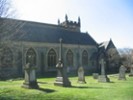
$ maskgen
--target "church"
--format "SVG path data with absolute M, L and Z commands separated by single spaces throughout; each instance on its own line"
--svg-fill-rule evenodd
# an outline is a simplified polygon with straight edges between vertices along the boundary
M 119 55 L 115 46 L 111 38 L 109 41 L 98 43 L 94 40 L 89 33 L 85 33 L 80 30 L 81 26 L 81 22 L 80 18 L 78 18 L 78 22 L 69 20 L 67 14 L 65 17 L 65 21 L 61 23 L 59 19 L 57 25 L 36 22 L 20 20 L 5 18 L 0 18 L 0 23 L 4 25 L 0 30 L 0 39 L 1 37 L 0 46 L 0 78 L 7 77 L 13 77 L 22 76 L 24 72 L 24 67 L 27 63 L 31 63 L 36 67 L 36 71 L 37 75 L 41 75 L 44 76 L 49 75 L 53 73 L 56 73 L 56 65 L 58 62 L 59 58 L 60 46 L 60 41 L 58 40 L 62 39 L 62 57 L 64 66 L 67 68 L 67 73 L 69 74 L 73 73 L 77 74 L 77 70 L 81 65 L 84 69 L 86 74 L 89 74 L 100 71 L 100 64 L 99 62 L 102 57 L 106 60 L 106 68 L 108 71 L 117 70 L 119 66 Z

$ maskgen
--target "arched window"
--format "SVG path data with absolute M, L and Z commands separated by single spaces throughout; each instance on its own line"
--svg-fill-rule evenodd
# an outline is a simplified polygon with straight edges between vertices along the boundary
M 13 62 L 13 54 L 10 48 L 4 48 L 1 53 L 1 60 L 0 58 L 1 62 L 1 64 L 4 68 L 5 65 L 5 67 L 9 67 L 12 66 Z
M 33 66 L 34 65 L 35 67 L 36 63 L 36 53 L 33 48 L 31 48 L 27 51 L 26 56 L 26 64 L 29 63 L 31 63 L 29 64 Z
M 55 67 L 56 65 L 56 53 L 52 48 L 48 53 L 48 67 L 50 68 L 51 67 Z
M 67 54 L 66 55 L 67 66 L 73 66 L 73 54 L 71 50 L 68 50 Z
M 87 66 L 88 64 L 88 54 L 86 50 L 84 50 L 82 54 L 82 64 L 83 66 Z

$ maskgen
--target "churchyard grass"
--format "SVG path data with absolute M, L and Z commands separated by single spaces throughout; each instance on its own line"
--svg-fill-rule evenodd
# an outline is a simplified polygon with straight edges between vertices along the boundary
M 70 82 L 71 80 L 72 87 L 64 87 L 54 86 L 55 78 L 41 78 L 37 79 L 40 89 L 29 89 L 21 88 L 21 84 L 22 85 L 24 81 L 22 80 L 14 80 L 0 81 L 0 100 L 133 100 L 133 77 L 128 77 L 128 75 L 127 74 L 127 79 L 126 81 L 122 80 L 118 80 L 118 74 L 112 74 L 114 75 L 109 75 L 109 77 L 111 81 L 110 83 L 98 83 L 98 80 L 93 79 L 92 76 L 86 76 L 85 78 L 87 83 L 85 84 L 81 84 L 77 83 L 78 79 L 78 77 L 69 77 Z

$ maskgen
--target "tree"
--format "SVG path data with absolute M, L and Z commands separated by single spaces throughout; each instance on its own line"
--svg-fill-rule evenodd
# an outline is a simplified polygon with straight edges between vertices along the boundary
M 0 17 L 5 16 L 9 15 L 8 14 L 9 8 L 8 5 L 9 7 L 8 2 L 7 0 L 6 0 L 0 0 Z
M 133 49 L 131 48 L 122 48 L 124 49 L 119 49 L 120 54 L 121 58 L 121 62 L 128 68 L 130 68 L 130 67 L 133 62 Z
M 108 50 L 107 53 L 108 62 L 110 65 L 111 66 L 118 66 L 119 65 L 120 57 L 119 53 L 118 52 L 115 48 L 112 48 Z
M 120 60 L 120 56 L 116 48 L 111 48 L 107 50 L 106 53 L 107 66 L 107 70 L 110 72 L 118 72 L 118 69 L 120 65 L 119 66 Z
M 11 4 L 11 0 L 0 0 L 0 45 L 4 45 L 2 44 L 6 41 L 7 42 L 11 42 L 11 37 L 19 31 L 24 24 L 25 23 L 21 21 L 21 22 L 14 19 L 9 19 L 12 18 L 17 15 L 16 11 L 14 10 Z
M 13 43 L 12 38 L 14 35 L 18 33 L 18 30 L 20 33 L 21 28 L 24 24 L 24 22 L 15 20 L 13 19 L 9 19 L 12 18 L 16 15 L 15 9 L 14 11 L 11 5 L 11 0 L 0 0 L 0 79 L 4 79 L 9 76 L 11 76 L 10 74 L 8 75 L 9 74 L 4 72 L 7 71 L 5 72 L 10 71 L 11 71 L 12 67 L 10 66 L 14 66 L 13 60 L 13 56 L 15 56 L 12 51 L 11 48 L 15 47 Z M 22 59 L 20 57 L 16 62 Z

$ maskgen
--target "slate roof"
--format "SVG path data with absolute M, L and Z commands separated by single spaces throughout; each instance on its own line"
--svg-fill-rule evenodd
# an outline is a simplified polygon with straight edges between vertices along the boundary
M 16 22 L 23 23 L 23 26 L 17 31 L 15 31 L 15 35 L 14 33 L 10 38 L 11 40 L 18 41 L 36 42 L 55 43 L 59 43 L 59 39 L 61 38 L 63 39 L 63 43 L 68 44 L 74 44 L 91 45 L 97 45 L 96 41 L 87 33 L 83 33 L 79 32 L 71 31 L 67 29 L 66 29 L 63 27 L 56 25 L 41 23 L 37 22 L 25 21 L 20 20 L 6 19 L 8 20 L 12 20 L 12 22 Z

